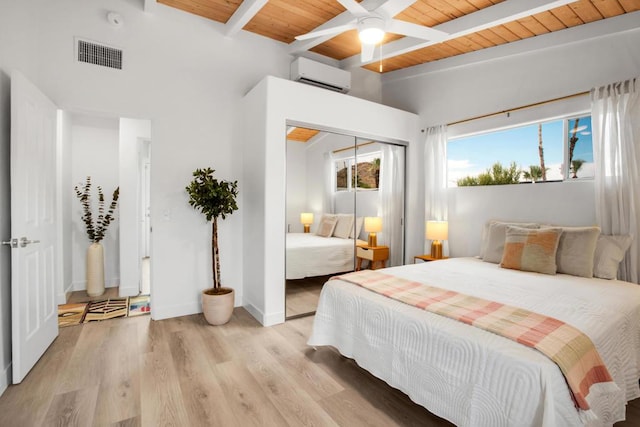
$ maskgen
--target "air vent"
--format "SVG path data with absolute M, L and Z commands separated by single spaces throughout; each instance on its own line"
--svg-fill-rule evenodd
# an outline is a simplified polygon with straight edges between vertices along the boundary
M 77 61 L 122 70 L 122 50 L 81 39 L 77 39 Z

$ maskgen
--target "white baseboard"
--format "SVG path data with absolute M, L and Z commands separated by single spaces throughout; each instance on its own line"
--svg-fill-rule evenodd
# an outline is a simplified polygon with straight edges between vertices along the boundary
M 65 293 L 57 293 L 56 296 L 56 304 L 59 305 L 66 304 L 67 300 L 67 294 Z
M 285 313 L 283 312 L 273 313 L 266 315 L 260 310 L 253 305 L 249 303 L 244 306 L 245 309 L 264 326 L 270 326 L 282 323 L 284 323 L 285 319 Z
M 12 379 L 12 365 L 13 364 L 9 363 L 0 376 L 0 396 L 1 396 L 11 383 Z
M 201 313 L 202 309 L 200 301 L 185 304 L 170 306 L 158 307 L 154 304 L 154 300 L 152 295 L 151 302 L 151 316 L 153 320 L 159 320 Z
M 57 293 L 56 297 L 58 306 L 59 305 L 64 304 L 66 304 L 69 299 L 71 292 L 73 292 L 73 283 L 69 283 L 63 290 L 62 292 Z
M 79 291 L 86 290 L 87 286 L 86 285 L 86 281 L 77 281 L 72 283 L 70 287 L 72 292 L 73 291 Z M 110 279 L 105 279 L 105 288 L 107 288 L 118 287 L 120 283 L 120 279 L 118 278 L 114 278 Z
M 126 288 L 120 287 L 118 293 L 120 297 L 133 296 L 137 296 L 140 292 L 138 288 L 136 287 Z

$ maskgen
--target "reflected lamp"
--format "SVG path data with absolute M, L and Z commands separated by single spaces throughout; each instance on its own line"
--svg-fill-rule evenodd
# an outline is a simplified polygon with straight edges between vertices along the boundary
M 304 233 L 309 233 L 310 231 L 310 225 L 312 224 L 314 220 L 313 213 L 301 213 L 300 216 L 300 221 L 302 225 L 303 223 L 304 229 Z
M 376 233 L 382 230 L 382 217 L 364 217 L 364 230 L 369 233 L 368 242 L 368 247 L 377 247 L 377 237 Z
M 448 239 L 448 221 L 426 221 L 426 239 L 430 240 L 432 241 L 431 248 L 431 257 L 435 259 L 443 259 L 442 245 L 441 241 Z

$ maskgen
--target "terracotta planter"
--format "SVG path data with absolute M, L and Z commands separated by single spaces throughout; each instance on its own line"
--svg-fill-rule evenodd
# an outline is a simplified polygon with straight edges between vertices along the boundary
M 214 289 L 212 288 L 207 289 L 202 292 L 202 299 L 203 313 L 208 323 L 212 325 L 222 325 L 226 323 L 230 320 L 234 306 L 234 290 L 230 288 L 221 287 L 218 293 L 214 293 Z
M 86 286 L 87 294 L 92 297 L 98 296 L 102 295 L 105 291 L 104 266 L 104 257 L 103 246 L 99 243 L 92 243 L 87 250 L 86 269 L 86 278 L 87 282 Z

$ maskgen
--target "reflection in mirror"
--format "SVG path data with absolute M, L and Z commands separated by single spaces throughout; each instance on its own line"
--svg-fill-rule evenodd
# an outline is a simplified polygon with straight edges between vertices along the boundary
M 376 142 L 357 138 L 357 181 L 356 212 L 360 215 L 370 218 L 367 233 L 364 237 L 367 241 L 367 246 L 375 246 L 367 250 L 363 248 L 358 249 L 357 255 L 358 259 L 357 263 L 361 264 L 361 258 L 368 260 L 371 267 L 375 268 L 379 266 L 398 266 L 403 264 L 404 254 L 404 194 L 405 146 Z M 375 237 L 371 239 L 373 232 Z
M 332 275 L 353 271 L 355 264 L 355 222 L 354 218 L 355 200 L 354 191 L 349 191 L 347 178 L 337 179 L 336 171 L 343 168 L 345 177 L 347 173 L 347 162 L 354 158 L 355 137 L 297 127 L 289 127 L 287 134 L 286 153 L 287 159 L 286 186 L 286 216 L 287 222 L 285 267 L 286 273 L 286 319 L 315 314 L 321 288 Z M 337 189 L 337 184 L 346 187 Z
M 286 319 L 315 314 L 322 286 L 331 276 L 363 268 L 379 268 L 403 264 L 404 166 L 404 147 L 338 134 L 290 126 L 287 133 L 286 210 L 287 225 L 286 244 Z

